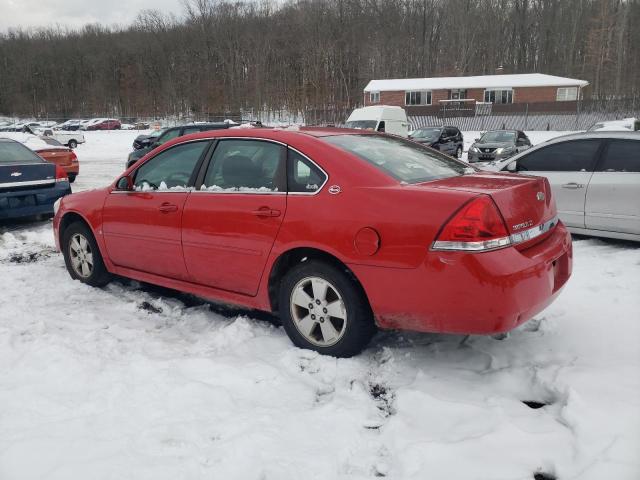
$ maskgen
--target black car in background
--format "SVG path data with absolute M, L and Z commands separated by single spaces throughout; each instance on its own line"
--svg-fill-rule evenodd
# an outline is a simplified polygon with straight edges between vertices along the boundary
M 444 153 L 457 158 L 461 158 L 463 150 L 463 135 L 457 127 L 449 126 L 425 126 L 413 131 L 409 136 L 410 139 L 416 142 L 427 145 Z
M 524 132 L 519 130 L 492 130 L 485 133 L 470 146 L 468 153 L 468 160 L 470 163 L 481 162 L 490 162 L 505 159 L 530 148 L 532 144 Z
M 133 142 L 133 146 L 134 150 L 136 150 L 148 147 L 161 135 L 168 129 L 165 128 L 156 130 L 150 134 L 142 134 L 136 137 Z
M 227 123 L 204 123 L 200 124 L 191 124 L 168 128 L 161 131 L 159 135 L 149 139 L 143 139 L 138 143 L 147 145 L 136 149 L 129 154 L 126 164 L 126 168 L 128 168 L 145 155 L 156 147 L 165 143 L 175 138 L 185 135 L 206 131 L 222 129 L 226 129 L 231 126 Z M 134 148 L 136 148 L 136 143 L 134 140 Z M 145 136 L 139 136 L 137 139 Z

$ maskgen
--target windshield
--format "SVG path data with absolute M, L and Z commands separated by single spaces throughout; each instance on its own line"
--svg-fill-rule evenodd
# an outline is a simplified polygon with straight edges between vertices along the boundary
M 490 131 L 492 132 L 487 132 L 480 138 L 480 143 L 514 143 L 516 135 L 514 131 Z
M 15 142 L 10 142 L 0 141 L 0 164 L 19 163 L 41 163 L 43 162 L 42 158 L 35 154 L 33 151 L 19 143 Z
M 401 182 L 412 184 L 460 175 L 468 173 L 469 167 L 460 162 L 447 157 L 417 143 L 396 137 L 377 135 L 338 135 L 323 138 L 323 140 L 356 155 Z
M 361 129 L 368 129 L 373 130 L 376 128 L 377 122 L 376 120 L 359 120 L 355 121 L 347 121 L 346 124 L 347 129 L 348 128 Z
M 426 128 L 417 130 L 411 134 L 411 138 L 416 138 L 435 139 L 439 138 L 441 132 L 441 128 Z

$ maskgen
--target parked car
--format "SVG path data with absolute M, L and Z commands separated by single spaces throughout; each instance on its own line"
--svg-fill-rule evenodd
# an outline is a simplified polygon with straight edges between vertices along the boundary
M 449 126 L 433 126 L 431 127 L 421 127 L 410 134 L 409 138 L 418 143 L 424 144 L 442 152 L 461 159 L 463 151 L 463 135 L 457 127 Z
M 570 276 L 572 265 L 571 236 L 558 218 L 549 184 L 544 178 L 480 173 L 469 165 L 411 141 L 395 136 L 327 128 L 323 129 L 245 129 L 209 131 L 173 139 L 152 152 L 105 188 L 77 193 L 62 199 L 54 219 L 54 235 L 71 277 L 93 286 L 105 285 L 114 274 L 188 292 L 214 300 L 277 313 L 292 341 L 298 346 L 337 356 L 355 355 L 365 347 L 377 327 L 437 332 L 489 334 L 511 330 L 545 308 L 557 295 Z
M 139 149 L 148 147 L 155 142 L 158 137 L 164 133 L 168 129 L 164 128 L 165 129 L 161 129 L 155 130 L 149 134 L 143 134 L 139 135 L 135 138 L 133 142 L 133 147 L 135 151 Z
M 53 214 L 54 210 L 54 204 L 58 199 L 72 192 L 66 174 L 60 166 L 46 161 L 24 145 L 12 139 L 0 138 L 0 219 L 16 218 L 29 216 Z
M 131 152 L 128 156 L 126 164 L 127 169 L 152 150 L 157 147 L 175 138 L 185 135 L 199 132 L 224 129 L 230 128 L 230 125 L 225 123 L 198 123 L 168 128 L 162 131 L 159 135 L 149 139 L 148 146 L 137 149 Z M 135 149 L 135 140 L 134 147 Z
M 85 143 L 85 139 L 84 135 L 80 132 L 65 131 L 55 130 L 49 128 L 44 129 L 38 130 L 40 134 L 45 137 L 51 138 L 64 145 L 68 146 L 69 148 L 74 149 L 79 145 L 77 144 Z
M 70 147 L 66 147 L 55 139 L 47 137 L 40 137 L 38 143 L 30 142 L 26 143 L 26 145 L 47 161 L 60 166 L 66 173 L 70 183 L 73 183 L 79 173 L 79 164 L 77 156 Z
M 62 123 L 59 127 L 61 129 L 67 131 L 75 131 L 79 130 L 82 123 L 82 120 L 78 119 L 71 119 Z
M 88 123 L 81 127 L 81 129 L 86 130 L 116 130 L 121 128 L 121 124 L 119 120 L 113 119 L 96 119 Z
M 511 159 L 487 166 L 491 170 L 539 175 L 547 178 L 554 192 L 560 218 L 573 233 L 629 240 L 640 241 L 640 132 L 588 132 L 559 137 L 543 143 Z
M 524 132 L 517 130 L 493 130 L 485 133 L 473 143 L 468 152 L 468 160 L 470 163 L 481 162 L 490 162 L 510 157 L 531 147 L 531 142 Z
M 640 120 L 632 117 L 633 118 L 627 118 L 622 120 L 604 121 L 596 123 L 589 128 L 588 131 L 640 131 Z
M 409 123 L 404 108 L 397 106 L 369 106 L 355 109 L 348 118 L 345 125 L 348 128 L 371 130 L 379 132 L 384 132 L 404 137 L 407 137 L 409 132 Z

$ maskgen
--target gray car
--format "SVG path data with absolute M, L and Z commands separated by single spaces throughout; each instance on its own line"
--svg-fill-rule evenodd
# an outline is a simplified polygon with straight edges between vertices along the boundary
M 468 151 L 468 160 L 470 163 L 483 162 L 490 162 L 510 157 L 531 147 L 531 143 L 529 139 L 522 131 L 516 130 L 492 130 L 485 133 L 471 145 Z
M 629 240 L 640 241 L 640 132 L 612 132 L 589 132 L 558 137 L 537 145 L 526 152 L 504 161 L 481 165 L 483 170 L 514 172 L 546 177 L 550 183 L 560 218 L 572 233 Z

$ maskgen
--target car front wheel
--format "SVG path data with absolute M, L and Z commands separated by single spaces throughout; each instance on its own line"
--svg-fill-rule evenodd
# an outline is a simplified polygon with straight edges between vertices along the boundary
M 288 335 L 296 346 L 317 351 L 323 354 L 339 357 L 350 357 L 359 353 L 366 347 L 376 330 L 371 309 L 364 294 L 353 278 L 345 272 L 327 263 L 316 261 L 308 261 L 297 265 L 286 274 L 282 281 L 279 299 L 281 321 Z
M 105 266 L 95 239 L 89 228 L 83 222 L 74 222 L 63 231 L 62 246 L 66 267 L 71 277 L 89 285 L 96 287 L 101 287 L 105 285 L 110 281 L 111 277 Z
M 75 149 L 77 146 L 78 145 L 76 140 L 70 140 L 69 139 L 68 146 L 71 149 Z

